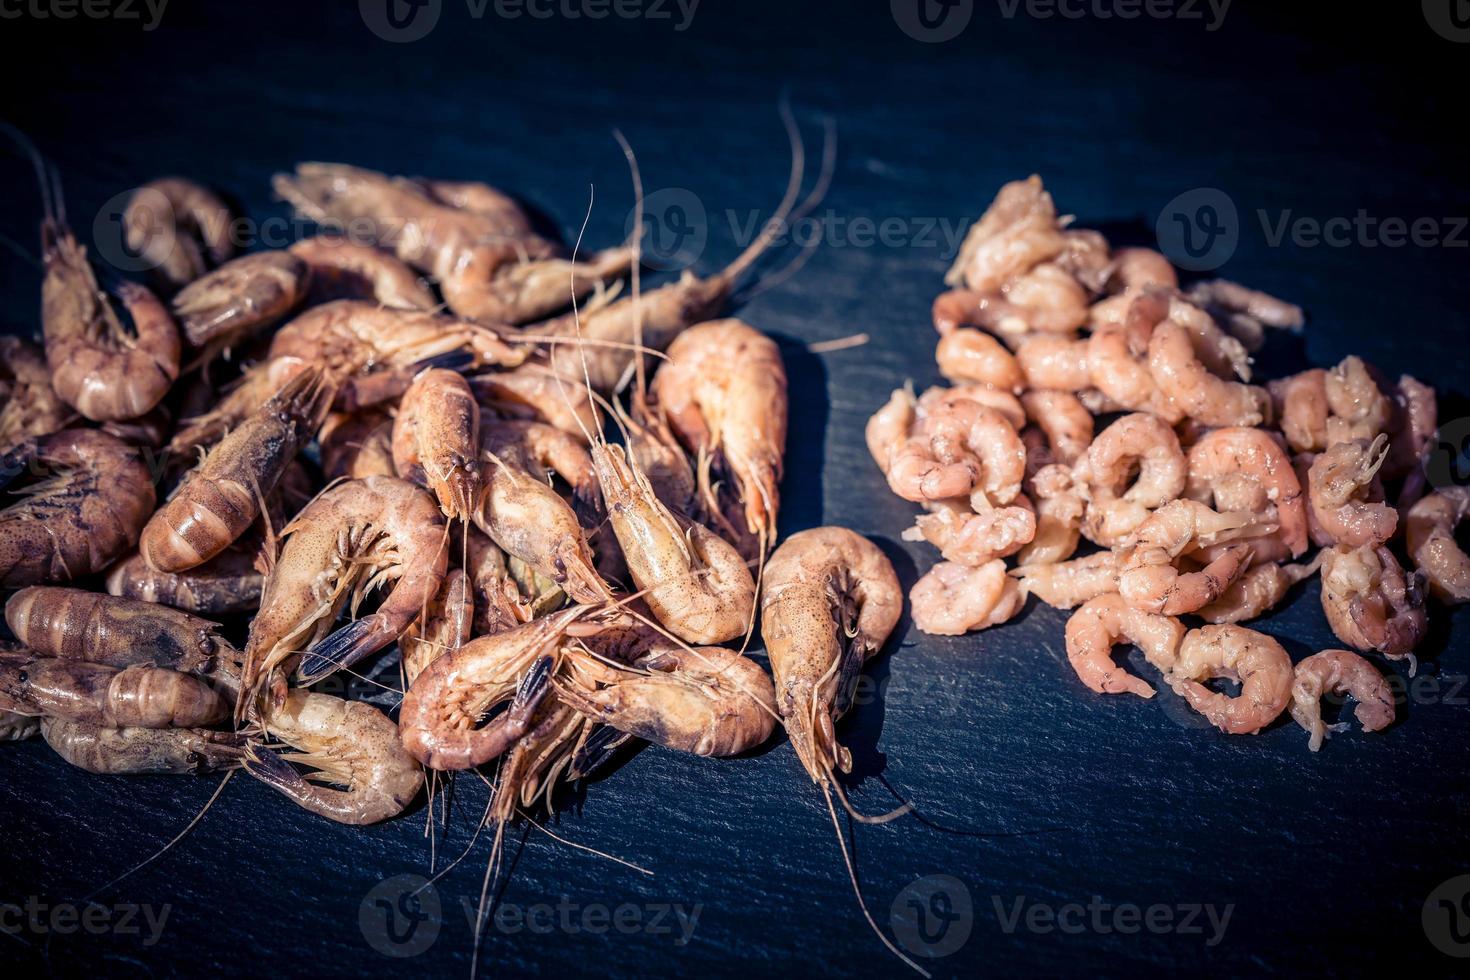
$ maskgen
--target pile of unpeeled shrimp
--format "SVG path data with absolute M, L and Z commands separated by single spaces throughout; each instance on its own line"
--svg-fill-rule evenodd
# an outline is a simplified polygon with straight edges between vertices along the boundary
M 14 644 L 0 655 L 0 733 L 11 739 L 39 734 L 70 763 L 101 774 L 244 770 L 311 811 L 349 825 L 398 815 L 425 786 L 425 771 L 496 766 L 492 819 L 501 825 L 601 765 L 631 738 L 706 756 L 732 756 L 762 743 L 782 721 L 800 761 L 824 792 L 852 759 L 833 733 L 866 658 L 881 648 L 898 619 L 903 598 L 890 563 L 868 539 L 837 526 L 805 530 L 774 547 L 787 424 L 786 374 L 777 345 L 753 326 L 720 316 L 741 277 L 770 245 L 800 193 L 801 141 L 788 117 L 794 172 L 784 200 L 761 236 L 724 270 L 621 296 L 622 276 L 638 268 L 638 240 L 581 257 L 538 235 L 514 199 L 486 184 L 393 177 L 345 165 L 308 163 L 275 178 L 276 193 L 324 231 L 279 250 L 232 256 L 230 211 L 214 192 L 179 177 L 138 188 L 123 215 L 129 247 L 149 270 L 150 287 L 98 269 L 69 229 L 50 165 L 29 146 L 43 188 L 41 345 L 4 338 L 0 451 L 14 503 L 0 511 L 0 584 Z M 313 686 L 396 648 L 401 653 L 402 699 L 396 714 Z M 759 618 L 772 673 L 742 655 Z M 223 616 L 244 616 L 244 644 L 232 643 Z
M 1394 698 L 1386 678 L 1363 653 L 1410 660 L 1426 629 L 1428 596 L 1450 605 L 1470 599 L 1470 562 L 1453 534 L 1470 512 L 1470 489 L 1454 486 L 1427 493 L 1425 460 L 1437 427 L 1435 391 L 1408 375 L 1392 382 L 1358 357 L 1263 384 L 1252 377 L 1252 359 L 1269 329 L 1301 330 L 1301 308 L 1223 279 L 1183 288 L 1165 256 L 1144 248 L 1112 248 L 1100 233 L 1069 227 L 1037 176 L 1006 185 L 966 238 L 933 308 L 938 367 L 951 386 L 897 390 L 867 423 L 867 444 L 893 492 L 924 507 L 904 539 L 934 544 L 943 558 L 918 581 L 910 595 L 914 621 L 925 633 L 957 635 L 1006 623 L 1031 596 L 1071 614 L 1065 633 L 1068 659 L 1084 686 L 1098 693 L 1154 696 L 1154 687 L 1113 660 L 1115 646 L 1134 644 L 1169 687 L 1223 732 L 1259 733 L 1289 708 L 1316 751 L 1330 730 L 1320 712 L 1323 695 L 1352 696 L 1361 728 L 1376 732 L 1394 721 Z M 1320 572 L 1321 607 L 1345 649 L 1322 650 L 1295 664 L 1275 638 L 1238 625 L 1271 611 L 1297 585 Z M 1205 686 L 1219 677 L 1240 683 L 1234 698 Z M 1097 547 L 1077 557 L 1083 539 Z

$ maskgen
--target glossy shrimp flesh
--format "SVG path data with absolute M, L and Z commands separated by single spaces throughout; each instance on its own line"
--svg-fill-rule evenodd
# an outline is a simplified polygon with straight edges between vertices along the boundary
M 933 635 L 955 636 L 1005 623 L 1024 607 L 1025 595 L 1014 579 L 1007 576 L 1004 561 L 997 559 L 978 566 L 971 566 L 948 561 L 938 563 L 916 582 L 910 594 L 911 610 L 915 626 L 923 632 Z
M 1174 500 L 1155 512 L 1136 529 L 1122 558 L 1119 579 L 1119 593 L 1133 607 L 1149 612 L 1175 616 L 1192 612 L 1218 599 L 1248 566 L 1252 551 L 1248 544 L 1233 545 L 1199 571 L 1183 572 L 1176 563 L 1185 550 L 1235 539 L 1251 523 L 1252 515 L 1239 513 L 1220 514 L 1193 500 Z
M 1148 699 L 1156 693 L 1151 685 L 1125 671 L 1112 660 L 1112 648 L 1123 641 L 1137 645 L 1155 668 L 1167 672 L 1173 668 L 1185 633 L 1184 625 L 1177 618 L 1142 611 L 1130 606 L 1117 593 L 1104 593 L 1088 600 L 1070 616 L 1065 629 L 1065 641 L 1068 660 L 1085 686 L 1098 693 L 1131 693 Z
M 1209 625 L 1188 632 L 1180 646 L 1178 659 L 1171 673 L 1171 682 L 1176 692 L 1220 730 L 1228 734 L 1255 734 L 1277 719 L 1290 702 L 1294 676 L 1291 659 L 1275 638 L 1236 625 Z M 1216 678 L 1223 678 L 1240 683 L 1240 694 L 1234 697 L 1210 690 L 1203 682 Z
M 1470 516 L 1470 487 L 1449 486 L 1421 499 L 1410 508 L 1405 519 L 1406 546 L 1418 570 L 1426 576 L 1428 584 L 1436 597 L 1449 604 L 1459 604 L 1470 600 L 1470 559 L 1457 542 L 1455 530 Z
M 1372 664 L 1358 654 L 1344 650 L 1325 650 L 1305 658 L 1296 665 L 1291 692 L 1292 697 L 1291 712 L 1293 719 L 1309 733 L 1309 749 L 1316 753 L 1330 733 L 1344 731 L 1351 726 L 1345 721 L 1330 726 L 1323 721 L 1320 702 L 1325 695 L 1352 696 L 1358 703 L 1355 714 L 1363 732 L 1381 731 L 1395 721 L 1395 697 L 1386 679 Z

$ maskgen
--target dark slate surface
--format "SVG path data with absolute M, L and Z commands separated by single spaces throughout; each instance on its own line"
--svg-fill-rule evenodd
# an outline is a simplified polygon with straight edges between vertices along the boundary
M 1226 274 L 1303 302 L 1312 318 L 1302 344 L 1276 343 L 1266 359 L 1277 371 L 1355 353 L 1461 393 L 1467 390 L 1465 232 L 1444 219 L 1470 214 L 1459 140 L 1466 50 L 1434 33 L 1417 4 L 1290 17 L 1238 2 L 1216 31 L 1197 20 L 1032 18 L 1025 5 L 960 2 L 974 17 L 956 40 L 929 45 L 906 37 L 885 4 L 702 3 L 685 31 L 672 19 L 473 18 L 459 0 L 445 0 L 437 27 L 419 43 L 385 44 L 366 29 L 354 4 L 169 4 L 156 30 L 137 20 L 0 22 L 6 112 L 57 160 L 83 237 L 112 195 L 160 173 L 183 172 L 233 193 L 253 219 L 285 217 L 267 191 L 269 173 L 301 159 L 343 159 L 384 170 L 484 178 L 522 194 L 573 235 L 595 184 L 589 243 L 620 237 L 632 193 L 610 128 L 621 127 L 639 152 L 649 189 L 685 188 L 710 216 L 703 270 L 735 255 L 737 228 L 780 195 L 786 157 L 773 106 L 784 89 L 807 114 L 835 116 L 843 145 L 826 215 L 898 222 L 881 243 L 839 223 L 798 277 L 748 303 L 741 315 L 788 341 L 793 427 L 782 529 L 844 523 L 884 541 L 907 586 L 933 558 L 897 538 L 913 510 L 887 493 L 861 446 L 861 425 L 894 385 L 934 381 L 927 311 L 950 253 L 929 225 L 963 229 L 1002 181 L 1039 170 L 1063 207 L 1122 241 L 1150 241 L 1155 217 L 1179 193 L 1214 186 L 1229 195 L 1244 224 Z M 859 767 L 851 797 L 868 812 L 891 807 L 890 785 L 926 815 L 855 832 L 863 890 L 883 927 L 916 878 L 950 875 L 960 921 L 927 923 L 951 955 L 931 961 L 937 975 L 1192 970 L 1361 973 L 1385 965 L 1440 973 L 1458 965 L 1428 941 L 1420 915 L 1437 885 L 1469 870 L 1465 615 L 1439 620 L 1401 723 L 1381 736 L 1343 735 L 1314 757 L 1294 725 L 1232 740 L 1208 730 L 1175 699 L 1102 698 L 1085 693 L 1063 660 L 1061 614 L 1035 607 L 1001 630 L 943 641 L 909 631 L 870 670 L 877 690 L 844 727 Z M 647 748 L 573 799 L 552 819 L 556 835 L 649 868 L 649 877 L 534 831 L 511 834 L 505 908 L 551 905 L 551 931 L 490 929 L 481 955 L 484 975 L 575 971 L 720 975 L 776 968 L 826 974 L 900 974 L 856 911 L 825 809 L 783 740 L 750 758 L 710 762 Z M 0 939 L 0 956 L 31 968 L 146 974 L 466 972 L 487 841 L 437 884 L 443 923 L 407 937 L 429 948 L 413 959 L 387 958 L 377 882 L 430 867 L 423 806 L 387 825 L 357 831 L 321 822 L 243 777 L 168 856 L 97 897 L 110 909 L 137 903 L 168 917 L 155 943 L 140 916 L 100 936 L 23 928 Z M 179 831 L 215 789 L 213 779 L 86 777 L 33 742 L 2 747 L 0 902 L 65 907 L 148 855 Z M 1258 218 L 1351 216 L 1431 218 L 1456 247 L 1273 244 Z M 1112 913 L 1087 912 L 1068 933 L 1034 917 L 1073 903 L 1233 907 L 1224 937 L 1135 929 Z M 1332 642 L 1311 591 L 1264 623 L 1297 656 Z M 7 162 L 0 230 L 34 255 L 35 192 L 22 164 Z M 14 256 L 0 264 L 3 321 L 17 331 L 37 330 L 35 269 Z M 478 780 L 461 778 L 437 866 L 462 851 L 486 797 Z M 862 331 L 870 345 L 818 357 L 800 345 Z M 673 916 L 637 931 L 674 904 L 699 913 L 687 943 Z

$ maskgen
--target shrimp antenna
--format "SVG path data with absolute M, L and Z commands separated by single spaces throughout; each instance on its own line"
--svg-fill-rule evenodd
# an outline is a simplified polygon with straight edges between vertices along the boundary
M 50 169 L 45 157 L 28 135 L 8 121 L 0 120 L 0 130 L 11 139 L 28 159 L 34 168 L 41 194 L 44 215 L 48 219 L 56 219 L 58 223 L 64 223 L 64 218 L 59 216 L 56 207 L 59 196 L 59 184 L 54 190 L 51 184 L 51 179 L 54 169 Z
M 788 220 L 793 225 L 805 217 L 821 203 L 829 190 L 835 171 L 837 142 L 835 120 L 829 116 L 824 118 L 824 135 L 822 164 L 817 179 L 808 195 L 790 216 Z M 753 284 L 738 300 L 742 304 L 790 279 L 808 262 L 820 244 L 820 236 L 814 236 L 802 245 L 797 256 L 779 270 Z
M 589 394 L 593 391 L 590 381 L 590 373 L 587 362 L 585 347 L 581 346 L 582 333 L 579 304 L 576 293 L 574 272 L 569 272 L 569 277 L 572 287 L 572 313 L 575 335 L 579 343 L 578 352 L 584 383 Z M 595 185 L 589 185 L 589 199 L 587 208 L 572 249 L 570 264 L 573 270 L 595 202 Z M 565 404 L 590 444 L 596 444 L 596 437 L 589 431 L 571 404 L 565 392 L 559 386 L 559 390 Z
M 94 897 L 106 891 L 159 858 L 187 835 L 198 823 L 218 798 L 234 774 L 234 769 L 226 773 L 204 806 L 178 834 L 160 849 L 143 861 L 83 897 L 80 902 L 90 904 Z
M 863 916 L 885 947 L 903 962 L 925 978 L 931 978 L 931 974 L 896 947 L 876 923 L 864 899 L 846 838 L 843 834 L 828 786 L 824 784 L 823 789 L 826 802 L 853 889 Z
M 640 301 L 641 271 L 641 244 L 644 232 L 643 218 L 644 208 L 644 194 L 640 171 L 634 151 L 620 130 L 615 129 L 612 134 L 620 146 L 628 163 L 635 196 L 634 215 L 635 230 L 631 245 L 633 253 L 631 268 L 631 292 L 634 308 L 634 344 L 640 349 L 643 345 L 643 308 Z M 646 378 L 642 354 L 636 354 L 634 360 L 637 389 L 640 393 L 646 390 Z
M 605 859 L 651 877 L 655 875 L 653 871 L 629 861 L 616 856 L 564 838 L 557 835 L 533 819 L 529 812 L 521 808 L 520 816 L 531 826 L 552 839 L 564 845 Z
M 804 178 L 805 149 L 801 134 L 789 104 L 783 99 L 778 108 L 791 148 L 791 164 L 787 187 L 776 211 L 765 224 L 761 232 L 740 255 L 718 275 L 728 282 L 734 282 L 767 250 L 790 218 Z

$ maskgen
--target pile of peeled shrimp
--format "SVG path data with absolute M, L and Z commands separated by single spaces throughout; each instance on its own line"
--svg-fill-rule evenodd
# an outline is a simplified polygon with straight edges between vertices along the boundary
M 1394 698 L 1385 676 L 1363 653 L 1410 661 L 1426 631 L 1429 596 L 1450 605 L 1470 599 L 1470 560 L 1455 542 L 1455 527 L 1470 514 L 1470 488 L 1451 487 L 1426 494 L 1425 457 L 1435 439 L 1435 391 L 1406 374 L 1394 383 L 1358 357 L 1263 384 L 1252 377 L 1252 357 L 1270 328 L 1301 330 L 1301 308 L 1226 280 L 1205 281 L 1184 290 L 1166 257 L 1145 248 L 1113 248 L 1098 232 L 1070 227 L 1036 176 L 1006 185 L 968 235 L 933 307 L 939 371 L 952 385 L 897 390 L 866 426 L 867 445 L 895 494 L 924 508 L 903 538 L 933 544 L 943 557 L 911 589 L 913 621 L 925 632 L 951 636 L 1002 624 L 1020 612 L 1029 596 L 1071 613 L 1064 632 L 1068 659 L 1084 686 L 1098 693 L 1154 696 L 1154 686 L 1114 662 L 1114 647 L 1132 644 L 1172 690 L 1223 732 L 1250 735 L 1270 725 L 1289 707 L 1316 751 L 1330 730 L 1320 712 L 1323 695 L 1351 696 L 1364 731 L 1379 731 L 1394 721 Z M 1240 625 L 1275 608 L 1294 586 L 1320 573 L 1321 608 L 1344 648 L 1320 651 L 1294 664 L 1278 640 Z M 1221 678 L 1240 684 L 1238 697 L 1205 686 Z
M 582 257 L 540 236 L 512 197 L 481 183 L 394 177 L 340 164 L 307 163 L 274 179 L 276 193 L 324 231 L 279 250 L 232 255 L 230 210 L 214 192 L 182 177 L 139 187 L 123 215 L 128 245 L 149 269 L 147 285 L 96 266 L 68 227 L 53 171 L 31 146 L 43 193 L 41 345 L 9 337 L 0 345 L 4 479 L 15 501 L 0 511 L 0 579 L 13 643 L 0 654 L 0 730 L 8 739 L 40 735 L 68 762 L 97 773 L 181 773 L 242 769 L 312 812 L 351 825 L 397 816 L 425 789 L 427 771 L 494 767 L 491 819 L 500 826 L 548 800 L 557 785 L 590 775 L 630 739 L 706 756 L 733 756 L 768 740 L 778 720 L 831 806 L 834 776 L 852 761 L 834 733 L 865 659 L 881 648 L 899 618 L 903 598 L 891 564 L 868 539 L 838 526 L 801 531 L 775 547 L 789 401 L 778 345 L 748 323 L 719 318 L 739 280 L 770 245 L 801 192 L 801 140 L 788 116 L 794 166 L 785 197 L 764 232 L 727 268 L 640 292 L 638 240 Z M 402 701 L 385 709 L 322 681 L 387 664 L 398 651 Z M 759 621 L 773 677 L 744 651 Z

